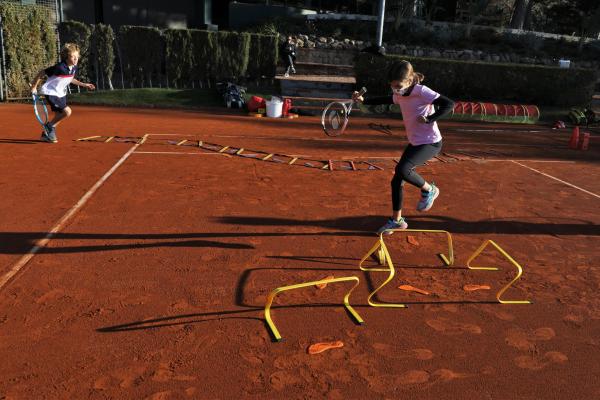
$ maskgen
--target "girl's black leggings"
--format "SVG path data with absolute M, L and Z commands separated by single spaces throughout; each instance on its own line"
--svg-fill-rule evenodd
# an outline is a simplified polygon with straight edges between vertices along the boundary
M 402 155 L 400 160 L 395 169 L 395 173 L 391 182 L 393 210 L 398 211 L 402 209 L 403 193 L 403 188 L 405 181 L 419 188 L 425 184 L 425 180 L 415 171 L 416 167 L 422 165 L 427 161 L 431 159 L 441 151 L 442 145 L 442 140 L 436 143 L 414 146 L 409 143 Z

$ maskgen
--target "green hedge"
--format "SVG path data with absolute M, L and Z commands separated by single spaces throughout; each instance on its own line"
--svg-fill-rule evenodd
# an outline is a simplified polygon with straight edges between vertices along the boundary
M 218 37 L 216 32 L 200 30 L 191 30 L 191 38 L 193 50 L 192 61 L 193 68 L 191 76 L 193 80 L 202 82 L 213 79 L 217 74 L 219 66 L 218 61 L 220 57 L 220 49 L 218 43 Z
M 192 79 L 194 64 L 194 50 L 191 31 L 186 29 L 170 29 L 165 31 L 166 57 L 166 67 L 169 84 L 176 87 L 185 87 Z
M 58 29 L 61 45 L 68 43 L 73 43 L 78 45 L 80 49 L 80 57 L 78 65 L 77 79 L 83 82 L 90 82 L 93 74 L 90 65 L 90 55 L 91 43 L 92 27 L 83 23 L 75 21 L 67 21 L 59 24 Z
M 93 53 L 95 54 L 98 65 L 98 72 L 101 80 L 104 86 L 108 86 L 111 90 L 113 89 L 112 80 L 115 64 L 114 42 L 115 38 L 114 32 L 111 26 L 102 24 L 97 24 L 94 28 L 92 37 Z
M 278 36 L 258 34 L 251 34 L 250 45 L 250 49 L 249 53 L 251 58 L 248 64 L 247 75 L 254 78 L 259 78 L 262 76 L 271 77 L 275 76 L 278 59 Z
M 28 84 L 39 71 L 56 63 L 57 59 L 57 39 L 52 22 L 52 18 L 46 7 L 40 6 L 25 6 L 0 3 L 0 13 L 3 22 L 6 65 L 6 73 L 8 98 L 29 96 L 30 92 Z
M 199 30 L 177 29 L 168 29 L 163 32 L 155 28 L 124 26 L 119 31 L 119 42 L 123 63 L 123 68 L 128 81 L 140 85 L 144 84 L 137 77 L 142 74 L 148 80 L 158 72 L 157 68 L 164 66 L 169 85 L 177 87 L 190 87 L 205 80 L 238 79 L 248 76 L 248 63 L 250 51 L 251 36 L 247 33 L 223 32 L 212 32 Z M 274 77 L 277 58 L 277 37 L 257 35 L 257 43 L 255 47 L 260 55 L 258 67 L 253 66 L 252 77 L 265 76 Z
M 164 60 L 165 37 L 159 29 L 150 27 L 130 26 L 120 26 L 118 38 L 120 49 L 120 54 L 122 58 L 123 72 L 129 82 L 133 84 L 154 86 L 153 77 L 156 80 L 161 71 Z
M 592 70 L 576 69 L 564 69 L 553 67 L 507 64 L 499 64 L 439 59 L 396 56 L 378 56 L 362 53 L 357 58 L 355 66 L 358 87 L 366 86 L 371 94 L 385 95 L 390 93 L 387 76 L 388 67 L 392 62 L 402 59 L 410 61 L 416 70 L 425 75 L 425 84 L 440 93 L 457 100 L 514 102 L 524 104 L 563 106 L 587 104 L 591 98 L 598 73 Z
M 250 33 L 244 33 L 231 32 L 223 31 L 219 31 L 217 35 L 219 48 L 218 61 L 219 68 L 216 72 L 216 79 L 235 79 L 245 77 L 246 75 L 249 60 L 250 42 Z

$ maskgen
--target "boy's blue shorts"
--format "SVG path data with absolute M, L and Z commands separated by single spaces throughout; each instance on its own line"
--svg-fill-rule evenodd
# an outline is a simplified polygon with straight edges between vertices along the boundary
M 67 107 L 66 96 L 60 97 L 49 95 L 46 98 L 49 104 L 52 111 L 57 112 L 61 112 Z

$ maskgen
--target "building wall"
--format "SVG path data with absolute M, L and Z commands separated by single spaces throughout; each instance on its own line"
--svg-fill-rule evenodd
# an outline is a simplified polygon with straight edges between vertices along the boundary
M 101 22 L 117 28 L 122 25 L 154 26 L 161 28 L 194 28 L 201 27 L 206 23 L 210 23 L 212 0 L 128 0 L 124 1 L 114 0 L 63 0 L 63 7 L 65 20 L 75 20 L 91 24 Z M 208 19 L 205 18 L 205 13 L 209 14 Z
M 292 7 L 288 7 L 277 5 L 250 4 L 231 2 L 229 5 L 229 27 L 232 29 L 242 29 L 247 26 L 262 22 L 274 17 L 295 16 L 300 16 L 310 14 L 316 14 L 316 11 Z

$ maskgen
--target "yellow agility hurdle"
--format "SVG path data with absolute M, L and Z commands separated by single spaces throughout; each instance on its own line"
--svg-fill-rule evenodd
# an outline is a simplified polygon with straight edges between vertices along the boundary
M 454 258 L 453 243 L 451 234 L 447 231 L 441 230 L 431 230 L 409 229 L 396 229 L 388 231 L 399 233 L 406 233 L 410 232 L 423 233 L 436 233 L 445 234 L 447 238 L 448 246 L 448 256 L 442 253 L 438 253 L 438 257 L 443 261 L 446 266 L 452 266 L 454 263 Z M 379 251 L 377 255 L 380 265 L 385 265 L 385 260 L 383 252 Z M 382 237 L 383 241 L 383 235 L 379 235 Z
M 282 340 L 282 338 L 271 317 L 270 312 L 272 303 L 276 295 L 284 291 L 298 289 L 321 284 L 325 284 L 339 282 L 352 281 L 356 282 L 350 290 L 346 294 L 343 301 L 345 307 L 359 324 L 363 324 L 364 320 L 360 316 L 351 306 L 349 303 L 349 298 L 353 290 L 359 285 L 360 281 L 358 277 L 353 276 L 349 277 L 334 278 L 297 284 L 276 288 L 268 295 L 264 310 L 265 310 L 265 318 L 274 338 L 278 342 Z
M 368 304 L 374 307 L 403 308 L 408 307 L 404 304 L 400 303 L 377 303 L 372 300 L 376 293 L 389 283 L 395 277 L 395 269 L 390 255 L 383 238 L 384 233 L 380 233 L 378 241 L 374 245 L 361 260 L 359 264 L 359 270 L 369 272 L 389 272 L 387 279 L 378 287 L 374 291 L 370 293 L 367 300 Z M 437 255 L 445 262 L 446 266 L 450 266 L 454 264 L 454 255 L 452 238 L 449 232 L 441 230 L 395 229 L 386 231 L 387 232 L 391 231 L 396 233 L 409 232 L 438 233 L 446 234 L 448 242 L 448 256 L 441 253 Z M 376 253 L 380 265 L 386 266 L 388 268 L 383 268 L 363 267 L 363 263 L 372 255 Z
M 533 304 L 527 300 L 502 300 L 501 297 L 507 289 L 513 285 L 518 280 L 519 280 L 523 272 L 522 268 L 511 256 L 496 243 L 492 240 L 486 240 L 470 257 L 467 262 L 467 267 L 472 270 L 486 270 L 491 271 L 498 270 L 498 268 L 494 267 L 470 266 L 471 262 L 481 254 L 486 247 L 490 244 L 494 246 L 508 261 L 516 267 L 517 273 L 515 277 L 506 285 L 497 292 L 496 297 L 499 303 L 504 304 Z
M 389 283 L 395 277 L 395 269 L 386 246 L 381 235 L 378 241 L 361 260 L 359 264 L 359 269 L 362 271 L 390 272 L 388 278 L 378 287 L 374 291 L 370 293 L 367 299 L 367 303 L 371 306 L 376 307 L 401 308 L 406 308 L 406 304 L 396 303 L 377 303 L 372 301 L 372 299 L 376 293 Z M 383 265 L 387 264 L 387 268 L 367 268 L 362 266 L 364 262 L 373 254 L 379 251 L 383 253 L 379 258 L 385 261 Z

